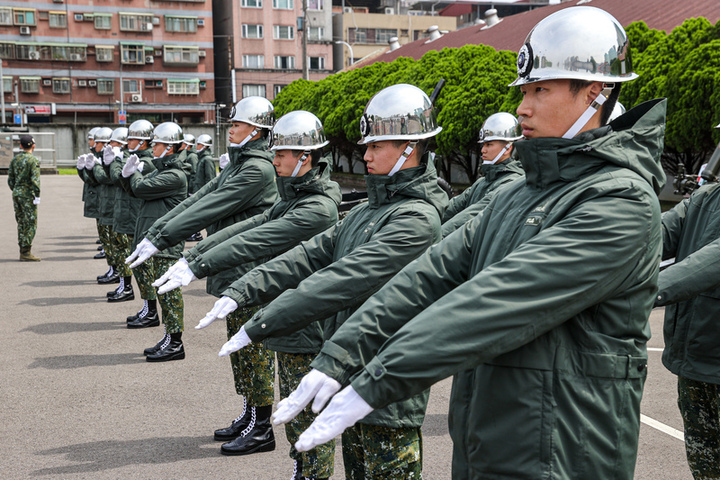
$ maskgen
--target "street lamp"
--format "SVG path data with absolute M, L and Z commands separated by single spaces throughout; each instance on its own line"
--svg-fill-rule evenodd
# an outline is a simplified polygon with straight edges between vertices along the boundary
M 334 42 L 336 44 L 342 44 L 348 47 L 350 54 L 350 64 L 351 66 L 354 62 L 354 57 L 353 50 L 350 44 L 344 41 L 341 41 L 339 40 Z

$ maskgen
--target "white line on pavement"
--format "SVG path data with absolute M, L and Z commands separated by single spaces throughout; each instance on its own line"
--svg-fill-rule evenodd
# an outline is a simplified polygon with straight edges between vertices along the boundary
M 684 434 L 680 431 L 662 423 L 649 417 L 645 415 L 641 414 L 641 422 L 649 426 L 669 435 L 682 441 L 684 441 Z

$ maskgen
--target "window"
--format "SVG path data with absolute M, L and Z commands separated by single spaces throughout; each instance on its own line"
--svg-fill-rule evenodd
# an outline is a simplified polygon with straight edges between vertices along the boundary
M 127 64 L 144 65 L 144 46 L 141 44 L 121 44 L 121 60 L 123 64 Z
M 86 50 L 85 46 L 59 45 L 52 45 L 50 48 L 51 60 L 58 61 L 86 61 Z M 40 58 L 46 59 L 42 54 Z
M 49 20 L 49 12 L 47 11 L 39 11 L 38 14 L 38 19 L 41 20 Z
M 11 76 L 3 76 L 2 79 L 2 91 L 5 93 L 11 93 L 13 89 L 13 77 Z
M 242 94 L 243 98 L 251 96 L 256 96 L 265 97 L 265 93 L 266 89 L 265 85 L 259 84 L 244 84 L 242 87 Z
M 349 43 L 387 44 L 391 37 L 397 36 L 397 29 L 380 29 L 350 28 L 348 31 Z
M 152 15 L 144 15 L 124 13 L 120 13 L 120 31 L 148 31 L 152 30 Z
M 141 93 L 140 86 L 140 81 L 135 79 L 123 79 L 123 93 Z
M 67 28 L 67 15 L 63 12 L 58 12 L 51 11 L 49 14 L 49 28 Z
M 100 95 L 114 95 L 114 79 L 103 79 L 99 78 L 97 81 L 97 93 Z
M 197 17 L 173 16 L 165 15 L 165 27 L 166 31 L 171 32 L 188 32 L 192 33 L 197 32 Z
M 313 41 L 318 41 L 323 40 L 324 34 L 324 28 L 322 27 L 308 27 L 308 40 Z
M 13 23 L 13 19 L 12 10 L 11 8 L 3 7 L 5 8 L 0 8 L 0 25 L 12 25 Z
M 248 24 L 242 24 L 242 38 L 252 38 L 263 39 L 263 25 L 259 24 L 258 25 Z
M 275 56 L 274 59 L 275 69 L 295 69 L 295 56 Z
M 243 7 L 254 8 L 262 8 L 263 6 L 262 0 L 242 0 L 241 2 L 241 6 Z
M 20 88 L 21 92 L 26 93 L 39 93 L 40 89 L 40 85 L 41 77 L 19 77 L 20 83 Z
M 198 47 L 167 46 L 163 47 L 164 51 L 163 60 L 165 64 L 197 65 L 199 62 L 199 51 Z
M 35 10 L 19 9 L 14 9 L 14 25 L 36 25 Z
M 381 44 L 385 44 L 389 43 L 390 38 L 397 36 L 397 29 L 375 29 L 375 39 L 376 39 L 375 43 Z
M 162 88 L 163 86 L 163 81 L 161 80 L 150 80 L 146 79 L 145 81 L 144 79 L 144 88 L 148 89 L 149 88 Z
M 17 44 L 15 50 L 17 59 L 26 60 L 32 60 L 49 59 L 49 48 L 43 48 L 38 44 Z
M 324 70 L 325 68 L 325 58 L 323 57 L 309 57 L 309 67 L 307 67 L 311 70 Z
M 264 55 L 243 55 L 243 67 L 246 68 L 260 69 L 264 68 Z
M 112 18 L 112 14 L 94 14 L 94 28 L 100 30 L 108 30 L 112 28 L 111 22 Z
M 189 80 L 180 80 L 168 79 L 168 86 L 167 93 L 171 95 L 199 95 L 199 79 Z
M 52 78 L 52 89 L 53 93 L 58 94 L 70 94 L 70 78 L 64 77 L 59 78 Z
M 101 46 L 97 45 L 96 48 L 96 62 L 112 62 L 113 60 L 114 47 Z
M 275 98 L 280 93 L 283 88 L 287 86 L 288 85 L 280 85 L 276 84 L 273 89 Z
M 273 30 L 274 28 L 274 39 L 290 39 L 290 40 L 294 39 L 294 27 L 292 26 L 274 25 Z
M 307 8 L 311 10 L 322 10 L 323 6 L 323 1 L 321 0 L 305 0 L 309 3 L 307 3 L 308 7 Z
M 12 43 L 0 43 L 0 59 L 15 59 L 15 45 Z
M 276 9 L 288 9 L 292 10 L 294 8 L 293 4 L 293 0 L 273 0 L 273 8 Z

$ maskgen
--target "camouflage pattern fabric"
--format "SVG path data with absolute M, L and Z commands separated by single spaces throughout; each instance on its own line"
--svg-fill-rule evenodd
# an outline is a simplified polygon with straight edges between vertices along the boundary
M 346 480 L 422 479 L 422 436 L 420 428 L 392 428 L 358 423 L 342 433 L 342 446 Z
M 154 266 L 155 258 L 151 257 L 143 263 L 132 270 L 137 282 L 141 298 L 144 300 L 157 300 L 157 293 L 156 288 L 151 285 L 155 280 L 154 273 Z M 131 245 L 133 236 L 129 236 Z
M 13 196 L 13 203 L 17 225 L 18 237 L 18 246 L 22 249 L 31 247 L 36 233 L 37 225 L 37 205 L 34 205 L 32 198 L 19 197 Z
M 289 456 L 294 459 L 302 462 L 302 475 L 308 477 L 322 478 L 331 477 L 334 473 L 335 439 L 318 446 L 309 451 L 301 453 L 296 450 L 294 446 L 302 432 L 308 428 L 317 416 L 311 409 L 311 403 L 292 420 L 285 425 L 286 436 L 291 445 Z M 280 394 L 282 399 L 288 397 L 298 386 L 303 376 L 310 372 L 310 364 L 315 358 L 316 354 L 293 354 L 277 352 Z
M 110 234 L 109 225 L 102 225 L 99 219 L 96 219 L 98 234 L 102 246 L 105 252 L 106 256 L 106 261 L 108 265 L 114 267 L 112 253 L 112 248 L 110 244 Z
M 129 239 L 127 234 L 119 233 L 113 229 L 110 234 L 111 245 L 114 256 L 114 267 L 121 277 L 131 277 L 132 272 L 128 265 L 125 263 L 125 259 L 132 253 L 130 249 L 131 244 L 131 240 Z
M 258 407 L 272 405 L 274 401 L 275 361 L 273 352 L 268 350 L 261 344 L 253 343 L 237 352 L 231 354 L 230 357 L 237 395 L 244 395 L 249 405 Z M 226 317 L 228 340 L 252 317 L 259 307 L 248 308 L 240 307 Z
M 158 300 L 161 308 L 162 323 L 164 324 L 166 332 L 169 334 L 182 332 L 184 329 L 184 305 L 181 288 L 177 288 L 158 296 Z M 153 259 L 154 273 L 154 278 L 158 278 L 164 274 L 176 261 L 175 259 L 157 257 Z
M 720 392 L 717 385 L 688 379 L 683 377 L 678 377 L 678 405 L 683 418 L 686 454 L 689 466 L 695 480 L 715 480 L 720 479 Z

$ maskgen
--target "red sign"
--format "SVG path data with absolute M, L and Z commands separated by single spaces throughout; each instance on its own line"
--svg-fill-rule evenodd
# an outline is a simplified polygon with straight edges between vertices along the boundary
M 32 114 L 51 115 L 51 105 L 29 105 L 25 107 L 25 114 Z

